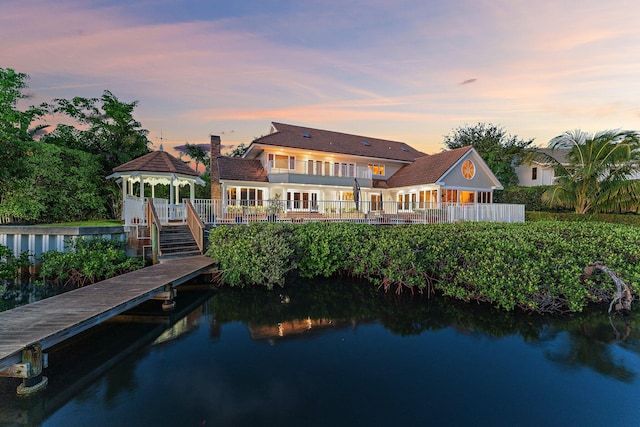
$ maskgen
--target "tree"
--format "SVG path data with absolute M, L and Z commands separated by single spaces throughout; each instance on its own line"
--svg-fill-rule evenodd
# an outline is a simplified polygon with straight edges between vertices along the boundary
M 195 161 L 196 168 L 196 172 L 198 172 L 198 167 L 200 163 L 206 165 L 209 155 L 209 154 L 202 146 L 195 144 L 190 144 L 187 142 L 184 147 L 185 149 L 185 154 L 193 160 Z
M 504 187 L 518 185 L 518 179 L 514 168 L 520 163 L 534 142 L 533 138 L 526 141 L 510 135 L 503 128 L 491 124 L 479 123 L 472 127 L 466 126 L 455 129 L 451 135 L 445 136 L 444 143 L 448 149 L 455 149 L 471 145 L 484 160 Z
M 242 143 L 238 145 L 231 151 L 231 152 L 226 155 L 229 157 L 242 157 L 249 147 Z
M 590 135 L 578 130 L 566 132 L 550 141 L 549 147 L 553 149 L 569 149 L 566 158 L 569 164 L 563 165 L 551 156 L 540 154 L 555 167 L 556 184 L 542 195 L 543 201 L 551 206 L 573 208 L 578 214 L 595 213 L 615 213 L 629 211 L 637 211 L 640 206 L 640 180 L 631 179 L 640 169 L 640 133 L 633 131 L 606 131 Z
M 81 151 L 39 142 L 24 142 L 25 156 L 23 164 L 24 172 L 22 176 L 12 181 L 12 185 L 5 189 L 0 200 L 0 216 L 8 217 L 17 222 L 31 222 L 48 223 L 103 218 L 105 214 L 104 197 L 100 196 L 103 182 L 99 157 Z
M 36 133 L 44 127 L 42 124 L 32 128 L 32 123 L 45 115 L 48 107 L 44 103 L 39 107 L 30 106 L 22 112 L 16 108 L 19 101 L 29 97 L 22 91 L 27 87 L 26 82 L 28 75 L 16 72 L 11 68 L 4 69 L 0 67 L 0 187 L 6 188 L 6 181 L 19 174 L 22 170 L 21 162 L 24 156 L 21 143 L 27 141 L 32 141 Z M 0 189 L 0 199 L 3 193 Z
M 76 97 L 71 100 L 61 99 L 55 99 L 54 112 L 64 114 L 78 121 L 86 130 L 74 131 L 64 126 L 47 136 L 46 140 L 56 144 L 81 149 L 90 153 L 102 156 L 105 176 L 111 172 L 113 168 L 150 152 L 149 146 L 150 142 L 147 138 L 148 130 L 141 128 L 141 123 L 133 118 L 133 111 L 138 104 L 137 100 L 130 103 L 123 102 L 106 89 L 100 98 L 88 98 Z

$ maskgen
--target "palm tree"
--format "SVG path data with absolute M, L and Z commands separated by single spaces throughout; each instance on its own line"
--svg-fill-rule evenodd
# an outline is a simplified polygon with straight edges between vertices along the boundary
M 550 141 L 549 148 L 556 149 L 568 149 L 566 164 L 562 164 L 552 157 L 542 154 L 554 167 L 556 178 L 554 186 L 542 194 L 542 200 L 550 206 L 573 208 L 578 214 L 614 212 L 637 211 L 640 206 L 640 180 L 631 179 L 640 169 L 640 133 L 633 131 L 606 131 L 590 135 L 578 130 L 571 132 L 566 132 Z
M 208 154 L 203 148 L 196 144 L 189 144 L 188 141 L 185 145 L 186 155 L 195 161 L 196 168 L 196 172 L 198 172 L 198 167 L 200 163 L 204 164 L 206 167 L 206 162 Z

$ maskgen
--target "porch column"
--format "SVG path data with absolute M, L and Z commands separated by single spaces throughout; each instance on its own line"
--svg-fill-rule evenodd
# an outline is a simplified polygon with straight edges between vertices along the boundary
M 190 182 L 190 198 L 191 202 L 193 202 L 195 198 L 195 184 L 194 182 Z
M 169 186 L 170 191 L 169 198 L 169 203 L 172 204 L 174 199 L 174 189 L 173 178 L 171 178 L 170 183 L 170 188 Z

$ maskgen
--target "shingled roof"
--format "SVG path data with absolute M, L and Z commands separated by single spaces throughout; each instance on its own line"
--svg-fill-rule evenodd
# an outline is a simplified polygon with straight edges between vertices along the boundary
M 276 131 L 266 136 L 256 139 L 252 144 L 259 144 L 343 154 L 411 162 L 425 154 L 413 148 L 405 143 L 337 132 L 273 122 L 273 126 Z
M 421 157 L 411 164 L 403 167 L 387 180 L 388 188 L 392 188 L 416 185 L 436 183 L 458 160 L 473 148 L 470 146 L 460 148 Z
M 221 156 L 217 158 L 218 163 L 220 178 L 228 180 L 250 181 L 263 182 L 268 182 L 268 178 L 267 173 L 258 159 L 250 159 Z
M 198 177 L 199 174 L 182 161 L 174 157 L 167 152 L 163 151 L 154 151 L 143 156 L 130 161 L 114 168 L 112 172 L 132 172 L 139 171 L 148 172 L 171 173 Z

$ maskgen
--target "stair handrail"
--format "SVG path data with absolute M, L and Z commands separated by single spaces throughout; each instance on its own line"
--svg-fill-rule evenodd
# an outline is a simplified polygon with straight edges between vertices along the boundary
M 204 231 L 205 227 L 204 224 L 197 213 L 191 201 L 187 199 L 185 200 L 186 210 L 186 222 L 194 238 L 201 254 L 204 250 Z
M 147 224 L 149 228 L 151 241 L 152 251 L 152 261 L 155 265 L 158 261 L 158 257 L 162 255 L 159 242 L 160 241 L 159 236 L 162 229 L 162 225 L 158 216 L 152 199 L 148 199 L 145 210 L 147 220 Z

